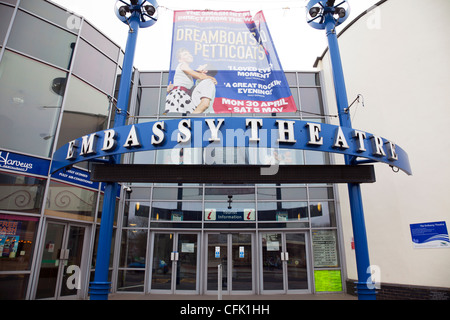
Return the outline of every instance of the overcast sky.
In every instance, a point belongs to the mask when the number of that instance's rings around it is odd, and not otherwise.
[[[281,63],[285,71],[294,70],[300,70],[304,71],[311,70],[317,56],[321,55],[327,46],[325,31],[312,29],[306,22],[306,5],[309,0],[186,0],[157,0],[160,7],[158,22],[150,28],[140,29],[134,64],[140,71],[163,70],[169,70],[173,21],[173,10],[187,10],[191,9],[202,10],[206,9],[217,10],[250,11],[252,15],[261,10],[264,14]],[[125,49],[128,27],[116,18],[114,11],[116,0],[51,0],[68,10],[82,16],[122,48]],[[348,0],[352,12],[346,23],[350,21],[379,1],[380,0]],[[343,28],[344,24],[337,28],[338,32]]]

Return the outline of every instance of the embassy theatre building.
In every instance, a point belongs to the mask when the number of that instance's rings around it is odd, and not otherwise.
[[[327,101],[333,93],[325,83],[328,71],[284,72],[280,80],[285,81],[290,92],[275,101],[260,103],[259,108],[241,110],[239,97],[222,98],[219,88],[212,99],[224,102],[219,108],[233,108],[228,112],[187,112],[167,109],[169,93],[184,85],[176,85],[176,65],[172,71],[148,72],[134,70],[126,127],[112,129],[117,105],[117,90],[125,53],[89,22],[46,0],[1,0],[0,7],[0,299],[89,299],[89,284],[94,277],[105,184],[93,178],[95,163],[86,161],[94,157],[107,157],[113,151],[122,154],[121,162],[131,168],[153,168],[153,179],[145,172],[130,171],[121,182],[116,201],[109,274],[111,293],[218,295],[218,264],[222,273],[222,292],[227,295],[314,294],[351,291],[346,285],[356,280],[351,239],[347,218],[349,209],[340,202],[348,196],[336,183],[347,183],[349,178],[374,183],[373,171],[344,172],[345,180],[333,169],[343,153],[355,146],[357,152],[387,163],[401,161],[405,154],[402,149],[384,138],[334,125]],[[225,89],[255,90],[256,94],[264,95],[278,85],[277,79],[266,85],[236,85],[230,81],[222,85]],[[191,35],[183,35],[188,50],[205,55],[222,53],[220,48],[190,47],[188,42],[202,36],[193,31]],[[51,169],[61,161],[81,160],[56,172]],[[232,57],[243,52],[231,48],[226,53]],[[250,38],[233,41],[250,44]],[[305,142],[305,147],[296,147],[299,141]],[[246,52],[259,56],[259,51]],[[64,149],[62,158],[57,153]],[[239,70],[251,73],[253,69]]]

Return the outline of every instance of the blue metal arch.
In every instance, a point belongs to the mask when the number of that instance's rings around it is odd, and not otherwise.
[[[400,169],[409,175],[412,173],[407,153],[399,146],[391,144],[390,140],[360,130],[328,124],[298,120],[265,118],[259,119],[262,123],[258,130],[258,142],[251,141],[251,129],[246,122],[247,118],[235,117],[217,117],[213,118],[199,118],[162,120],[114,128],[116,146],[112,149],[107,151],[102,150],[106,130],[97,132],[85,137],[85,145],[88,138],[92,136],[92,152],[80,155],[80,149],[83,143],[83,137],[76,139],[71,143],[75,148],[75,156],[67,160],[70,143],[66,144],[55,152],[52,163],[51,173],[83,161],[95,161],[99,158],[119,155],[124,153],[179,148],[205,148],[209,146],[220,147],[251,147],[317,151],[342,154],[354,158],[364,158],[372,162],[381,162]],[[293,142],[278,142],[279,130],[280,121],[292,122],[293,128]],[[180,144],[177,140],[181,121],[190,121],[190,129],[191,139],[187,142]],[[223,122],[219,129],[219,142],[210,142],[211,130],[205,121],[209,119],[213,120],[216,125],[221,118]],[[320,130],[316,128],[321,144],[311,144],[310,126],[320,126]],[[136,136],[139,141],[139,146],[124,146],[132,130],[136,132]],[[158,139],[155,134],[155,125],[157,130],[164,132],[164,138],[161,143],[151,144],[152,136]],[[334,146],[338,136],[343,138],[348,143],[348,148]],[[384,155],[377,153],[373,146],[374,142],[383,146]],[[389,146],[395,146],[396,161],[389,153]],[[359,139],[362,135],[365,148],[361,148]],[[360,132],[360,136],[355,136],[355,132]],[[249,121],[257,118],[248,118]]]

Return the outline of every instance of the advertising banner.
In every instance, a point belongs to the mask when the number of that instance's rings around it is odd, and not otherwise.
[[[259,12],[252,18],[249,12],[217,11],[191,11],[174,11],[174,21],[170,70],[166,101],[163,110],[164,114],[177,113],[270,113],[295,112],[297,109],[270,35],[263,13]]]

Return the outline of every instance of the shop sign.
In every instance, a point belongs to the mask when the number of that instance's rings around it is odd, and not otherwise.
[[[402,170],[408,174],[412,174],[407,153],[392,141],[377,135],[351,128],[309,121],[266,118],[256,118],[225,117],[221,118],[202,118],[178,119],[155,121],[120,127],[97,132],[71,141],[56,151],[53,158],[51,173],[82,161],[87,161],[124,153],[166,149],[239,147],[250,148],[256,148],[260,150],[275,149],[293,149],[337,153],[348,156],[365,158],[375,162],[382,162]]]
[[[48,160],[36,158],[15,153],[7,151],[0,150],[0,169],[4,169],[22,173],[39,175],[43,176],[47,176],[50,165],[50,161]]]

